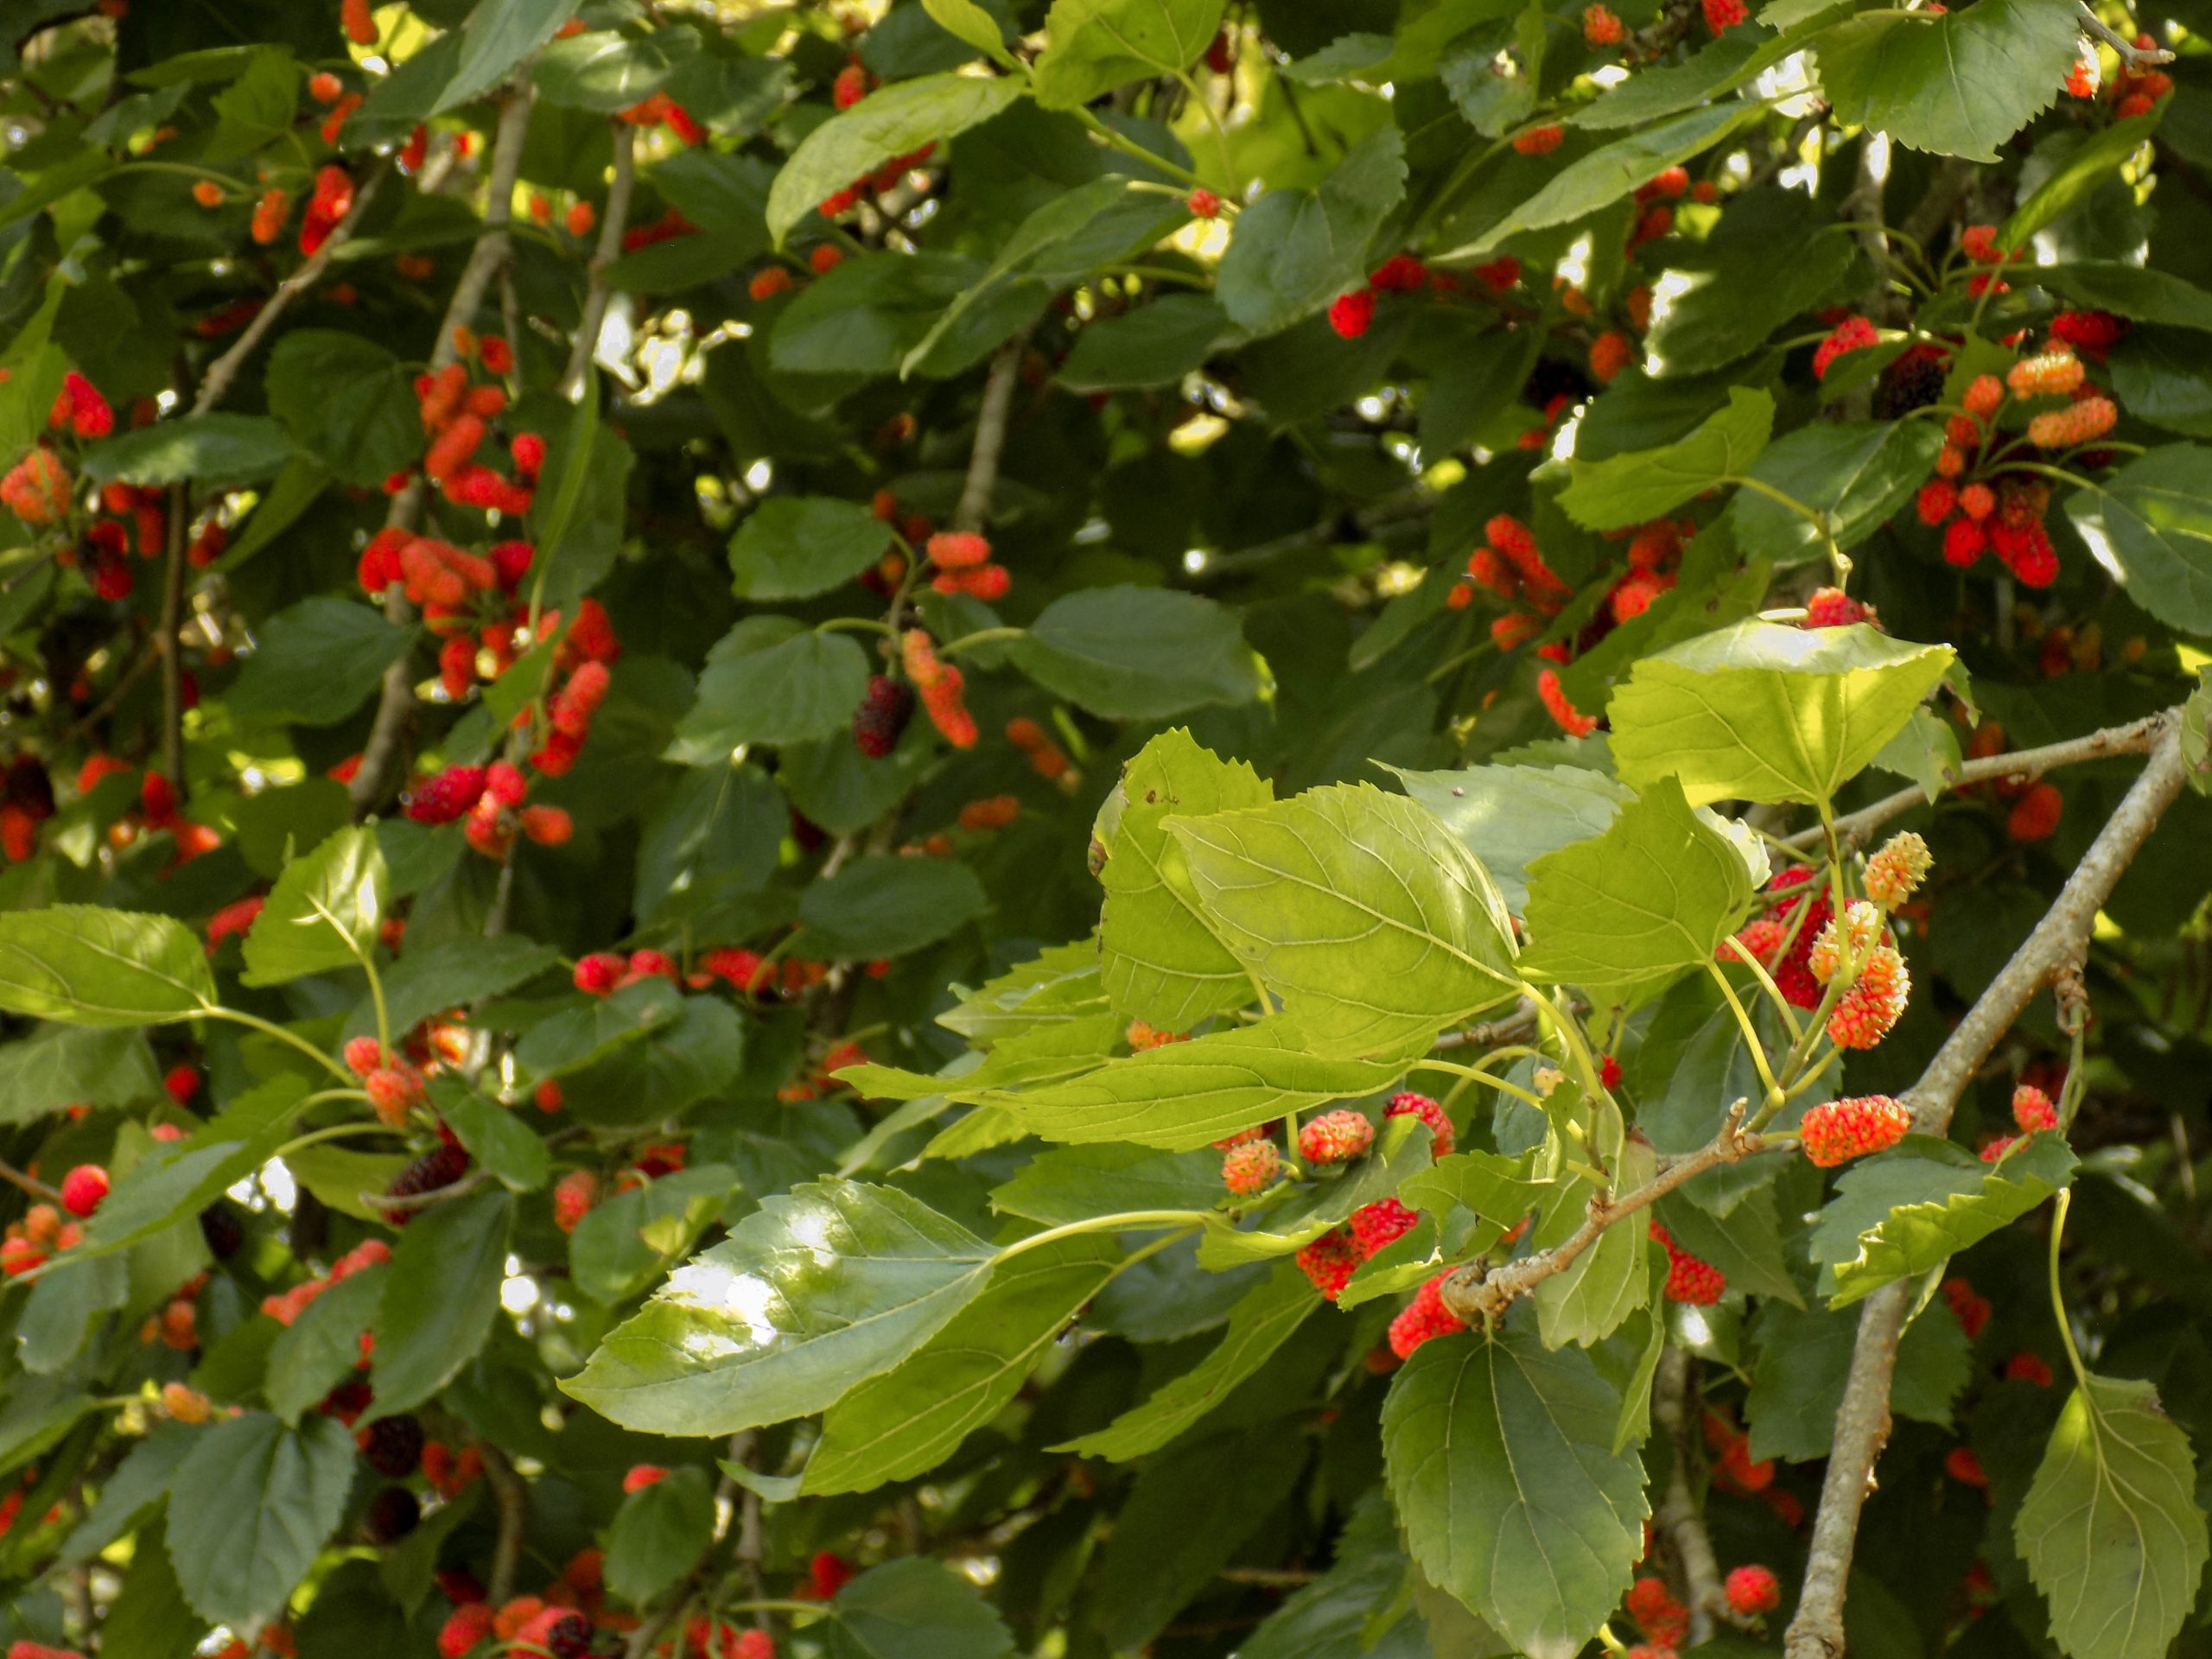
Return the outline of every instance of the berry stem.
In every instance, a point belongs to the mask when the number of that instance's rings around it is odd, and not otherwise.
[[[1146,1228],[1180,1228],[1178,1238],[1198,1231],[1210,1220],[1207,1213],[1190,1211],[1141,1211],[1089,1217],[1050,1228],[1008,1243],[1001,1249],[994,1262],[1003,1262],[1029,1250],[1068,1237],[1100,1232],[1133,1230]]]
[[[2071,1188],[2061,1188],[2055,1199],[2047,1259],[2047,1281],[2056,1329],[2078,1385],[2086,1392],[2088,1383],[2088,1373],[2075,1341],[2063,1297],[2061,1271],[2061,1255],[2065,1225],[2070,1205]],[[2094,1423],[2095,1412],[2089,1413]]]
[[[304,1039],[278,1025],[254,1015],[226,1007],[213,1007],[204,1011],[207,1017],[222,1019],[250,1027],[290,1046],[308,1056],[341,1083],[350,1087],[355,1081],[352,1074],[323,1051]]]
[[[1529,1090],[1490,1073],[1482,1066],[1468,1066],[1450,1061],[1426,1058],[1415,1063],[1410,1070],[1439,1071],[1458,1076],[1471,1083],[1483,1084],[1504,1094],[1511,1095],[1541,1111],[1546,1108],[1542,1098]],[[1527,1048],[1516,1048],[1509,1052],[1516,1055],[1535,1052]]]
[[[1762,1111],[1770,1104],[1778,1106],[1782,1090],[1770,1069],[1761,1039],[1750,1015],[1717,962],[1708,959],[1705,965],[1734,1015],[1765,1092]],[[1738,954],[1750,961],[1749,953],[1738,947]]]

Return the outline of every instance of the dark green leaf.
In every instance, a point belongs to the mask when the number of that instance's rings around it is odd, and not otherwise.
[[[1254,335],[1275,333],[1320,308],[1339,294],[1361,284],[1367,272],[1369,244],[1383,219],[1404,194],[1406,171],[1403,139],[1395,126],[1386,124],[1362,142],[1313,190],[1293,188],[1273,191],[1243,211],[1218,271],[1216,293],[1230,320]],[[1078,0],[1060,0],[1056,10]]]
[[[2125,586],[2136,602],[2169,625],[2191,633],[2212,633],[2212,490],[2207,481],[2212,451],[2188,443],[2158,448],[2131,461],[2114,474],[2078,490],[2066,500],[2067,513],[2099,558]]]
[[[576,10],[580,0],[480,0],[461,30],[458,58],[431,113],[452,110],[488,91],[550,41]]]
[[[1055,0],[1046,19],[1046,48],[1034,65],[1036,96],[1047,109],[1075,109],[1128,80],[1178,74],[1203,54],[1219,27],[1225,0]]]
[[[1116,586],[1082,589],[1053,601],[1008,651],[1016,666],[1035,681],[1095,715],[1118,719],[1160,719],[1205,705],[1248,702],[1258,691],[1258,677],[1233,613],[1200,596],[1153,588]]]
[[[418,458],[423,441],[411,374],[391,353],[370,340],[335,331],[299,329],[283,334],[271,352],[264,378],[268,405],[302,449],[340,479],[357,486],[375,486]]]
[[[868,677],[868,658],[848,635],[817,632],[782,617],[761,616],[745,620],[709,652],[695,705],[679,723],[668,758],[693,765],[726,765],[736,748],[751,743],[792,743],[825,736],[847,728],[859,705]]]
[[[832,876],[809,887],[800,902],[799,917],[807,928],[808,950],[817,957],[844,960],[897,957],[936,942],[986,910],[988,902],[972,869],[950,860],[877,855],[855,860]]]
[[[1837,121],[1883,132],[1906,148],[1985,162],[1995,162],[1999,146],[2055,100],[2079,48],[2076,14],[2048,0],[1998,0],[1943,14],[1878,10],[1861,14],[1826,31],[1815,48],[1821,80]]]
[[[80,905],[0,915],[0,1007],[33,1017],[85,1026],[130,1027],[194,1017],[215,1006],[215,988],[199,939],[175,919]]]
[[[431,1397],[477,1355],[499,1317],[512,1204],[504,1192],[480,1192],[466,1197],[433,1203],[416,1208],[394,1252],[375,1326],[376,1347],[372,1375],[377,1417],[397,1414]]]
[[[245,484],[274,477],[295,455],[293,443],[279,423],[268,417],[216,413],[153,424],[103,439],[86,451],[85,474],[95,481],[156,486],[189,480],[203,486]]]
[[[316,1414],[298,1430],[288,1429],[269,1413],[252,1412],[208,1427],[176,1472],[169,1500],[168,1546],[178,1580],[192,1606],[208,1620],[245,1629],[280,1611],[340,1519],[353,1476],[356,1451],[350,1431],[334,1418]]]
[[[821,201],[893,159],[948,138],[996,115],[1022,95],[1026,86],[1020,79],[983,79],[938,73],[882,88],[810,132],[777,176],[766,207],[768,228],[777,244]]]
[[[386,669],[407,652],[416,637],[411,630],[394,626],[368,604],[322,594],[302,601],[266,622],[230,694],[232,712],[247,720],[328,727],[346,719],[376,690]]]
[[[875,564],[891,545],[891,530],[862,505],[827,498],[773,497],[762,503],[741,524],[729,545],[738,597],[760,601],[808,598],[838,587]]]
[[[607,1589],[634,1606],[644,1607],[687,1572],[714,1540],[716,1509],[710,1483],[704,1471],[694,1467],[674,1470],[659,1480],[625,1497],[609,1533],[603,1564]]]
[[[80,1029],[66,1027],[44,1027],[0,1049],[0,1122],[21,1123],[80,1105],[123,1109],[157,1096],[161,1079],[144,1039],[129,1029]]]
[[[824,1627],[829,1659],[999,1659],[1013,1651],[1013,1639],[996,1613],[969,1581],[938,1560],[909,1557],[887,1562],[861,1575],[840,1591],[831,1605],[835,1618]]]
[[[1585,527],[1602,531],[1625,529],[1667,514],[1690,499],[1746,473],[1767,443],[1774,419],[1774,400],[1764,391],[1731,386],[1726,407],[1713,414],[1690,435],[1662,448],[1614,455],[1601,461],[1572,462],[1572,480],[1559,498],[1560,505]]]

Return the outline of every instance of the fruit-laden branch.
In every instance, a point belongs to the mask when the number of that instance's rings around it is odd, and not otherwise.
[[[1546,1279],[1566,1269],[1612,1224],[1655,1204],[1659,1198],[1708,1170],[1734,1163],[1765,1147],[1766,1138],[1745,1128],[1747,1102],[1739,1100],[1732,1106],[1720,1129],[1707,1146],[1664,1161],[1650,1179],[1624,1195],[1593,1194],[1580,1226],[1560,1243],[1488,1270],[1475,1262],[1454,1270],[1439,1293],[1448,1311],[1468,1325],[1494,1322],[1516,1300]]]
[[[190,412],[194,417],[210,412],[226,394],[247,358],[289,305],[321,279],[339,251],[353,236],[382,183],[389,164],[381,164],[369,173],[355,188],[351,207],[319,250],[280,284],[234,342],[207,370]]]
[[[490,159],[483,226],[441,322],[429,364],[433,372],[458,359],[455,330],[475,315],[493,276],[509,256],[512,200],[528,127],[532,96],[525,83],[508,96],[499,119]],[[371,734],[348,791],[353,815],[358,821],[386,797],[397,766],[415,701],[412,652],[397,659],[384,675]],[[428,498],[425,481],[418,475],[393,498],[385,527],[413,530]],[[410,626],[415,618],[400,583],[393,582],[386,588],[385,613],[395,625]]]
[[[2080,25],[2094,38],[2111,47],[2120,55],[2124,70],[2133,72],[2174,60],[2172,51],[2154,48],[2144,48],[2104,22],[2084,0],[2076,0]]]
[[[2082,737],[2026,750],[1967,760],[1945,772],[1946,789],[1955,789],[1997,779],[2030,781],[2061,766],[2150,750],[2173,722],[2173,714],[2170,710],[2123,725],[2101,729]],[[1863,841],[1886,822],[1928,802],[1923,790],[1911,785],[1835,820],[1834,829],[1839,840]],[[1821,844],[1825,832],[1816,825],[1789,838],[1789,845],[1808,848]]]
[[[2044,916],[1947,1039],[1904,1100],[1914,1110],[1916,1131],[1940,1135],[1946,1134],[1956,1102],[1986,1058],[2038,990],[2054,977],[2077,968],[2087,949],[2095,916],[2186,780],[2177,710],[2153,720],[2150,761],[2083,856]],[[1890,1431],[1890,1395],[1897,1348],[1913,1287],[1902,1281],[1874,1292],[1865,1302],[1824,1482],[1799,1604],[1785,1637],[1785,1659],[1839,1659],[1847,1650],[1841,1612],[1858,1525],[1875,1462]]]
[[[606,270],[621,254],[634,184],[634,150],[637,128],[632,124],[618,119],[612,123],[613,164],[612,180],[591,264],[589,283],[582,313],[561,385],[563,395],[573,400],[582,393],[588,369],[594,356],[611,293]]]

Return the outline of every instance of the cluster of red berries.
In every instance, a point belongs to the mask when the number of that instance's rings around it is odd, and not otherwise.
[[[697,146],[710,136],[708,130],[665,92],[656,92],[639,103],[619,111],[615,118],[631,125],[642,128],[664,127],[687,147]]]
[[[1690,1619],[1688,1610],[1678,1600],[1663,1578],[1649,1574],[1635,1579],[1624,1599],[1624,1610],[1650,1643],[1669,1652],[1688,1643]]]
[[[0,1240],[0,1273],[12,1278],[24,1274],[42,1265],[51,1255],[73,1248],[81,1238],[81,1228],[75,1220],[64,1221],[60,1211],[51,1204],[39,1203],[30,1205],[22,1217],[9,1223]],[[65,1182],[64,1202],[66,1206],[68,1189]],[[104,1194],[105,1173],[100,1176]]]
[[[2048,1093],[2032,1083],[2023,1083],[2016,1087],[2011,1100],[2012,1116],[2019,1132],[2018,1135],[1996,1137],[1982,1147],[1980,1155],[1984,1162],[1995,1162],[2007,1154],[2021,1140],[2034,1134],[2059,1129],[2060,1121],[2057,1107]]]
[[[137,806],[109,826],[108,842],[118,850],[130,845],[145,835],[165,833],[171,836],[175,850],[175,862],[181,866],[220,846],[220,836],[214,830],[186,817],[172,783],[160,772],[149,769],[141,777]],[[106,777],[135,770],[130,762],[97,753],[82,764],[74,784],[79,796],[91,792]]]
[[[41,444],[30,448],[0,480],[0,501],[25,525],[36,529],[54,525],[68,517],[73,502],[74,481],[66,463],[51,449]]]
[[[933,725],[948,743],[961,750],[974,747],[980,733],[964,702],[964,679],[957,667],[942,661],[929,634],[919,629],[908,629],[900,638],[901,663]]]
[[[334,165],[325,165],[318,169],[303,216],[298,246],[302,257],[312,257],[324,247],[335,230],[352,210],[355,194],[353,180],[345,168]]]
[[[1649,1236],[1664,1248],[1670,1265],[1663,1292],[1667,1300],[1692,1306],[1708,1306],[1717,1303],[1726,1290],[1726,1277],[1717,1268],[1679,1247],[1665,1227],[1655,1220],[1649,1223]]]
[[[1841,1098],[1812,1107],[1805,1113],[1800,1125],[1801,1143],[1808,1160],[1820,1167],[1832,1167],[1895,1146],[1911,1129],[1911,1109],[1887,1095]]]
[[[1010,587],[1010,574],[1003,565],[991,562],[992,546],[983,536],[971,531],[950,531],[934,533],[925,543],[925,556],[936,569],[931,585],[941,594],[963,594],[988,603],[1003,597]]]
[[[435,826],[465,819],[464,833],[469,846],[489,858],[504,859],[512,848],[516,830],[537,845],[563,845],[573,834],[573,822],[566,810],[556,806],[524,804],[530,782],[518,768],[501,760],[486,766],[450,766],[416,786],[406,798],[405,812],[415,822]]]
[[[1332,302],[1327,314],[1331,326],[1341,338],[1352,339],[1363,335],[1371,325],[1380,296],[1389,293],[1409,294],[1432,287],[1448,292],[1453,285],[1451,278],[1442,273],[1432,274],[1424,263],[1414,255],[1402,252],[1392,256],[1370,274],[1366,285],[1344,294]]]
[[[306,1281],[285,1291],[264,1298],[260,1310],[283,1326],[289,1326],[315,1301],[334,1285],[365,1269],[389,1262],[391,1248],[380,1238],[369,1238],[339,1257],[325,1275]]]
[[[1324,1297],[1333,1300],[1360,1265],[1413,1228],[1419,1217],[1396,1198],[1391,1197],[1359,1207],[1344,1226],[1333,1228],[1299,1250],[1295,1261]],[[1316,1118],[1300,1129],[1299,1153],[1308,1166],[1326,1167],[1363,1155],[1373,1144],[1376,1126],[1363,1113],[1340,1109]],[[1439,1102],[1408,1090],[1392,1096],[1385,1109],[1386,1119],[1411,1116],[1429,1127],[1432,1159],[1447,1156],[1457,1142],[1452,1123]],[[1224,1182],[1239,1192],[1233,1173],[1253,1165],[1263,1166],[1270,1180],[1280,1166],[1280,1158],[1265,1129],[1253,1128],[1215,1144],[1224,1152]]]
[[[1586,45],[1594,50],[1618,45],[1625,37],[1626,30],[1620,18],[1605,5],[1600,3],[1586,6],[1581,15],[1581,30]]]
[[[1388,1342],[1392,1353],[1402,1360],[1409,1358],[1416,1348],[1436,1338],[1456,1334],[1467,1329],[1465,1322],[1453,1314],[1442,1300],[1441,1287],[1450,1275],[1449,1271],[1435,1275],[1422,1285],[1409,1305],[1395,1316],[1388,1330]]]
[[[2170,75],[2156,67],[2132,69],[2123,59],[2118,75],[2104,90],[2111,101],[2115,119],[2128,119],[2146,113],[2173,92],[2175,83]],[[2154,37],[2147,34],[2138,34],[2134,44],[2139,50],[2149,52],[2158,49]],[[2069,77],[2069,91],[2073,90],[2073,79]]]
[[[1124,1040],[1133,1053],[1141,1052],[1189,1040],[1189,1035],[1165,1030],[1141,1020],[1132,1020],[1125,1030]],[[1262,1132],[1256,1129],[1245,1131],[1216,1145],[1224,1147],[1256,1136]]]
[[[2009,839],[2024,845],[2044,840],[2054,835],[2063,818],[2064,794],[2048,779],[2000,777],[1962,792],[1985,792],[1994,799],[2012,801],[2005,823]],[[1988,759],[2002,753],[2007,747],[2005,734],[1999,722],[1985,720],[1972,731],[1964,747],[1969,759]]]
[[[507,392],[495,379],[472,385],[471,364],[480,362],[488,376],[499,377],[513,370],[513,351],[504,336],[489,335],[480,341],[465,327],[454,331],[457,358],[416,380],[420,419],[428,443],[423,464],[423,474],[455,505],[519,517],[529,511],[546,451],[544,439],[533,433],[518,433],[508,446],[513,476],[510,478],[475,459],[508,404]],[[404,473],[386,482],[394,491],[407,480]]]
[[[242,941],[257,919],[266,902],[265,895],[251,895],[222,906],[213,914],[206,926],[206,949],[208,955],[215,956],[226,938],[236,938]]]
[[[475,1580],[461,1573],[441,1573],[439,1584],[456,1605],[439,1631],[436,1643],[442,1659],[461,1659],[487,1642],[505,1651],[547,1655],[553,1659],[581,1659],[592,1650],[594,1630],[624,1628],[626,1622],[612,1618],[606,1608],[603,1554],[594,1547],[580,1550],[541,1594],[513,1598],[494,1608]]]
[[[687,981],[694,989],[703,989],[719,980],[743,995],[761,996],[777,994],[791,998],[823,982],[829,971],[828,963],[791,957],[773,963],[767,957],[748,949],[724,947],[708,950],[699,958],[699,969]],[[870,963],[868,971],[871,977],[880,977],[888,963]]]
[[[747,292],[754,302],[764,302],[793,290],[796,280],[789,268],[781,264],[769,264],[759,270],[748,281]],[[824,243],[816,245],[808,254],[808,266],[817,276],[827,274],[843,263],[846,255],[833,244]]]
[[[1811,972],[1809,959],[1814,944],[1834,914],[1827,885],[1816,880],[1816,873],[1809,867],[1797,866],[1779,872],[1767,883],[1767,895],[1791,893],[1738,931],[1732,942],[1724,942],[1717,954],[1721,961],[1738,960],[1738,947],[1768,969],[1783,997],[1796,1008],[1816,1008],[1822,998],[1822,986]],[[1808,887],[1807,893],[1795,893],[1799,887]]]

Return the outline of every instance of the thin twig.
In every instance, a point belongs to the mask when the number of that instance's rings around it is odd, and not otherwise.
[[[605,271],[620,255],[634,184],[634,150],[636,127],[618,118],[613,122],[613,176],[590,267],[589,282],[581,320],[561,384],[562,395],[572,401],[582,394],[587,371],[594,358],[611,294]]]
[[[2130,72],[2172,61],[2175,54],[2171,50],[2142,48],[2104,22],[2083,0],[2076,0],[2081,25],[2094,38],[2111,47],[2120,58],[2123,67]]]
[[[2040,988],[2085,953],[2096,914],[2185,782],[2188,771],[2181,753],[2177,713],[2159,716],[2150,761],[2077,865],[2049,910],[1952,1033],[1907,1096],[1917,1131],[1940,1135],[1947,1131],[1956,1102],[1991,1052]],[[1875,1291],[1865,1302],[1824,1480],[1798,1607],[1784,1637],[1786,1659],[1839,1659],[1846,1651],[1842,1607],[1860,1513],[1891,1425],[1890,1398],[1896,1351],[1915,1287],[1903,1281]]]
[[[528,1488],[505,1452],[499,1447],[486,1442],[481,1447],[486,1480],[493,1496],[498,1519],[488,1594],[492,1605],[500,1605],[513,1596],[523,1550],[528,1516]]]
[[[162,659],[159,640],[149,642],[98,705],[79,718],[60,735],[57,745],[63,747],[90,733],[115,711],[131,688],[157,667]]]
[[[2059,766],[2150,750],[2173,721],[2171,711],[2037,748],[1967,760],[1944,772],[1946,787],[1955,789],[1994,779],[2030,781]],[[1838,840],[1863,840],[1876,828],[1906,811],[1928,804],[1924,791],[1911,785],[1834,821]],[[1787,839],[1791,847],[1808,848],[1821,844],[1824,832],[1817,824]]]
[[[1002,346],[994,357],[981,404],[969,467],[953,519],[953,529],[977,532],[988,524],[1020,365],[1029,334],[1026,330]]]
[[[0,1179],[36,1198],[56,1205],[61,1201],[58,1192],[3,1160],[0,1160]]]
[[[184,766],[182,671],[181,633],[183,621],[191,496],[187,485],[181,481],[171,485],[168,496],[164,575],[158,648],[162,667],[162,749],[163,767],[178,801],[182,802],[188,793]]]
[[[384,179],[389,164],[380,163],[356,186],[352,207],[320,249],[281,283],[230,347],[210,365],[190,412],[194,417],[207,413],[220,401],[251,352],[289,306],[321,280],[338,252],[352,237]]]
[[[528,126],[532,96],[526,82],[510,93],[499,116],[491,157],[483,226],[442,321],[429,360],[433,372],[456,359],[455,328],[473,319],[495,273],[509,257],[512,198]],[[399,657],[385,672],[369,738],[348,789],[352,814],[358,821],[384,800],[392,781],[415,705],[413,652]],[[426,502],[428,491],[417,476],[394,497],[385,521],[386,528],[414,529]],[[385,614],[396,626],[411,626],[415,617],[398,582],[386,589]]]
[[[1765,1147],[1764,1138],[1744,1128],[1746,1103],[1739,1100],[1731,1108],[1719,1131],[1706,1147],[1667,1160],[1649,1181],[1624,1195],[1611,1197],[1600,1193],[1591,1198],[1583,1224],[1558,1244],[1486,1271],[1478,1263],[1456,1268],[1441,1287],[1440,1296],[1448,1311],[1468,1325],[1493,1323],[1517,1299],[1531,1292],[1541,1281],[1566,1269],[1611,1225],[1655,1204],[1658,1199],[1708,1170],[1739,1161]]]
[[[1443,1051],[1465,1046],[1491,1047],[1518,1040],[1535,1032],[1539,1020],[1533,1000],[1523,997],[1512,1014],[1440,1037],[1432,1048]]]

